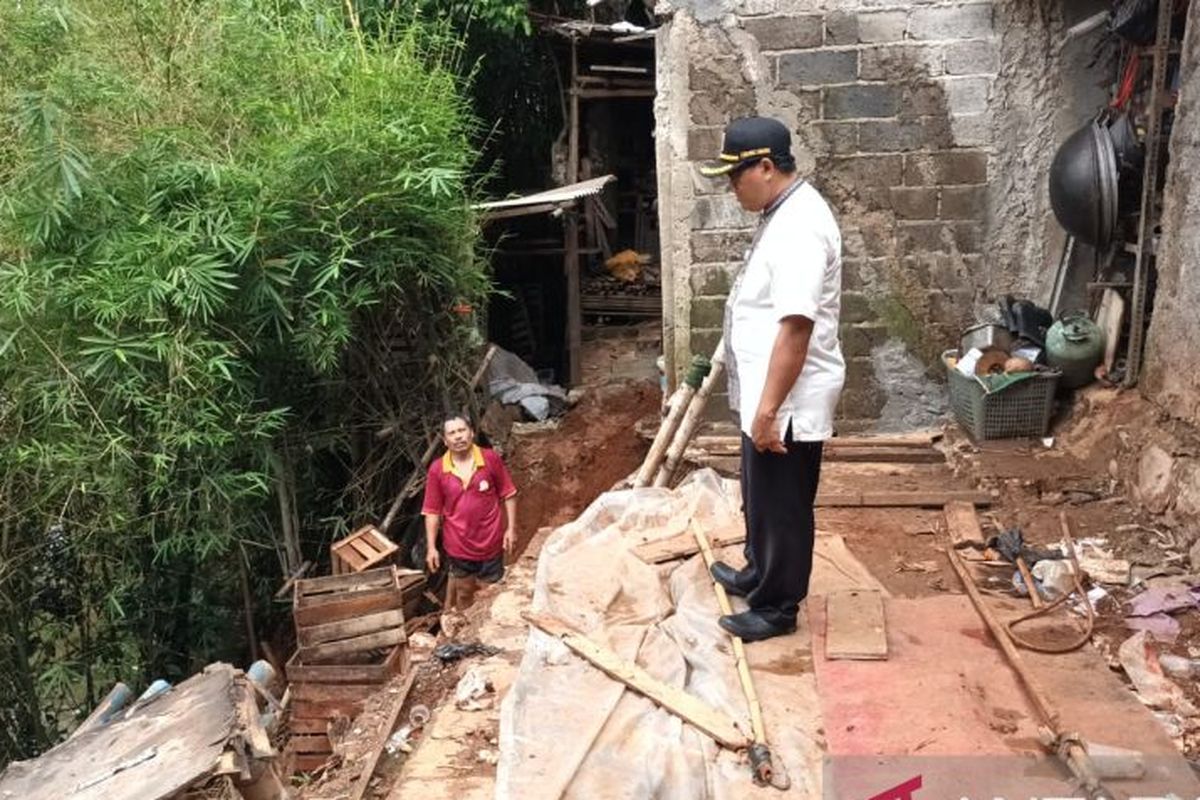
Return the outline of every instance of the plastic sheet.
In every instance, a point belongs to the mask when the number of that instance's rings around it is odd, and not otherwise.
[[[502,705],[496,797],[500,800],[535,798],[651,798],[677,800],[820,796],[820,726],[810,641],[802,611],[799,634],[750,646],[751,663],[764,711],[772,751],[792,780],[789,792],[753,786],[744,753],[726,751],[702,733],[571,654],[561,642],[532,628],[517,677]],[[749,735],[749,717],[726,635],[715,623],[719,613],[711,581],[699,556],[654,566],[644,563],[632,552],[636,545],[685,533],[692,517],[710,534],[741,527],[737,485],[705,470],[694,474],[678,489],[647,488],[608,493],[547,540],[539,560],[531,610],[558,616],[599,644],[729,716]],[[849,555],[840,539],[818,547],[814,581],[839,588],[879,584]],[[739,546],[726,551],[736,559]]]

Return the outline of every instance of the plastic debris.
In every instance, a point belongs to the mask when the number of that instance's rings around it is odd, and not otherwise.
[[[1200,713],[1187,699],[1181,687],[1164,675],[1152,642],[1148,634],[1140,630],[1122,643],[1118,650],[1118,658],[1143,703],[1157,709],[1189,716]]]
[[[1096,582],[1115,585],[1125,585],[1129,582],[1131,566],[1129,561],[1113,557],[1112,553],[1104,548],[1107,540],[1094,538],[1076,540],[1076,553],[1081,570]]]
[[[1172,654],[1161,654],[1158,661],[1164,672],[1172,678],[1189,680],[1200,677],[1200,660]]]
[[[497,751],[490,749],[483,749],[477,752],[477,761],[495,766],[499,760],[499,754]]]
[[[500,653],[499,649],[477,641],[468,643],[450,642],[438,646],[433,653],[435,657],[445,663],[451,663],[473,655],[491,656]]]
[[[1180,633],[1181,629],[1180,623],[1174,618],[1164,613],[1160,613],[1142,617],[1125,617],[1125,626],[1134,631],[1144,631],[1160,641],[1171,643],[1175,641]]]
[[[1045,587],[1046,591],[1054,598],[1072,593],[1075,585],[1073,564],[1067,560],[1053,560],[1045,559],[1037,562],[1031,569],[1035,581]]]
[[[483,710],[492,707],[494,687],[490,680],[476,667],[471,667],[460,680],[455,691],[455,706],[462,710]]]
[[[1147,589],[1129,601],[1128,616],[1142,617],[1160,613],[1169,613],[1184,609],[1200,607],[1200,587],[1159,586]]]

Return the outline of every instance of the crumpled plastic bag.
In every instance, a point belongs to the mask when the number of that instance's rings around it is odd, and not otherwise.
[[[494,687],[490,679],[478,667],[472,666],[459,681],[455,691],[455,706],[461,710],[483,710],[492,707],[494,700]]]

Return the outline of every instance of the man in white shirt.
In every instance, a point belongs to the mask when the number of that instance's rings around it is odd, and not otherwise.
[[[838,330],[841,284],[841,236],[829,206],[815,189],[797,176],[788,129],[776,119],[753,117],[735,120],[726,128],[720,166],[701,170],[708,175],[727,174],[741,207],[762,214],[757,231],[727,302],[724,328],[730,404],[742,432],[741,480],[746,526],[746,567],[738,570],[720,561],[713,565],[713,577],[731,593],[747,598],[748,611],[720,617],[721,627],[749,642],[794,632],[800,601],[807,597],[814,547],[814,503],[818,485],[823,441],[832,435],[832,421],[845,377]]]

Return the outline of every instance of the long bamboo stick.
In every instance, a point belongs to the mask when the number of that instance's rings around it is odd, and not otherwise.
[[[761,755],[751,759],[755,774],[755,779],[762,783],[768,783],[771,778],[770,756],[760,702],[749,668],[742,639],[736,635],[730,634],[738,674],[749,708],[754,746]],[[698,524],[692,520],[690,526],[707,568],[710,572],[715,561],[708,539]],[[714,579],[713,583],[719,607],[725,616],[733,613],[725,588]]]

